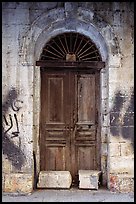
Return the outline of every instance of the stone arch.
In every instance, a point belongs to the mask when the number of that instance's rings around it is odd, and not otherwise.
[[[56,29],[49,28],[48,31],[44,30],[41,34],[37,40],[36,44],[35,45],[36,49],[35,50],[35,59],[39,60],[39,55],[42,51],[43,47],[42,43],[50,40],[50,37],[53,37],[62,33],[67,32],[77,32],[86,36],[90,38],[96,46],[98,50],[99,50],[103,61],[106,61],[107,59],[107,53],[106,46],[102,37],[95,28],[94,26],[90,25],[88,30],[88,25],[86,23],[80,22],[76,20],[74,22],[75,25],[78,25],[78,27],[72,28],[66,28],[58,27],[61,25],[58,22],[54,23],[54,28],[58,28]],[[99,39],[97,42],[96,39],[94,39],[98,37]],[[63,24],[65,24],[65,21],[63,21]],[[45,38],[46,35],[46,40]]]
[[[35,60],[39,60],[39,55],[42,51],[42,49],[48,40],[56,35],[60,34],[64,32],[78,32],[85,35],[90,38],[99,50],[101,54],[102,58],[102,60],[108,63],[109,59],[109,56],[113,56],[114,58],[118,58],[120,54],[117,38],[114,33],[110,25],[107,23],[102,19],[91,11],[90,12],[86,9],[79,7],[77,9],[77,16],[71,17],[69,17],[68,13],[66,16],[66,13],[65,8],[61,8],[53,9],[43,14],[36,19],[31,26],[31,28],[26,32],[21,40],[20,45],[21,43],[20,49],[21,63],[24,64],[29,64],[33,65],[35,64]],[[70,12],[71,11],[67,11],[67,13]],[[95,20],[98,19],[98,22]]]
[[[106,62],[106,67],[101,73],[100,79],[101,87],[101,120],[100,118],[101,126],[101,134],[103,138],[107,137],[107,150],[108,148],[108,135],[109,129],[103,128],[109,125],[109,112],[108,89],[108,83],[109,81],[108,76],[108,72],[109,68],[120,67],[120,51],[119,46],[116,35],[114,33],[110,25],[98,16],[92,11],[79,7],[78,7],[76,11],[76,15],[70,15],[70,9],[62,8],[53,9],[39,16],[36,20],[31,26],[27,33],[25,33],[20,43],[20,63],[25,66],[33,66],[33,104],[37,105],[37,110],[34,114],[34,124],[36,124],[35,129],[33,133],[35,138],[34,151],[39,152],[38,148],[39,126],[39,121],[36,119],[39,118],[40,106],[40,70],[36,66],[36,61],[38,61],[43,48],[49,40],[57,35],[68,32],[77,32],[86,36],[91,39],[94,44],[95,44],[101,55],[102,61]],[[106,186],[108,182],[108,174],[107,169],[109,168],[108,163],[108,153],[102,153],[101,157],[102,162],[103,182]],[[102,138],[102,146],[101,144],[102,152],[105,148],[104,139]],[[36,152],[36,160],[39,161],[39,156]],[[107,157],[106,160],[103,161],[103,157]],[[38,165],[35,167],[38,169]]]

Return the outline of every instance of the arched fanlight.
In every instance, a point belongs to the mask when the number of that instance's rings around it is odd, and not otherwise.
[[[43,51],[41,55],[40,60],[48,60],[67,61],[101,61],[101,57],[98,50],[93,42],[87,37],[78,33],[71,32],[69,33],[65,33],[58,35],[50,40],[50,41],[46,43],[46,45],[43,49]]]

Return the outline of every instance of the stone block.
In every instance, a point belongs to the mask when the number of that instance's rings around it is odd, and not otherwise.
[[[70,187],[72,183],[72,179],[71,175],[69,171],[41,171],[39,174],[39,178],[37,186],[39,188],[70,188]]]
[[[117,155],[117,157],[121,155],[121,149],[120,151],[121,147],[120,149],[120,143],[109,143],[110,155],[112,157],[116,157]]]
[[[117,177],[120,177],[118,178],[119,182],[119,188],[120,192],[126,192],[124,193],[130,192],[134,192],[134,175],[129,175],[125,174]]]
[[[109,68],[109,81],[112,82],[117,82],[119,77],[120,77],[118,73],[119,73],[119,69],[118,68],[114,68],[113,70],[113,68]]]
[[[134,154],[134,150],[133,145],[131,142],[127,142],[125,143],[120,143],[121,145],[121,156],[130,156]]]
[[[99,176],[101,172],[96,170],[79,170],[79,188],[84,189],[96,189],[96,190],[98,189],[99,177]]]
[[[115,174],[119,174],[124,173],[133,174],[134,170],[134,160],[133,155],[129,155],[131,156],[120,156],[110,157],[110,173]]]
[[[2,191],[4,191],[5,185],[5,176],[3,172],[2,177]]]
[[[5,174],[4,187],[3,191],[5,192],[18,193],[31,193],[33,189],[33,176],[31,174],[21,173],[11,173],[9,174]]]
[[[121,192],[126,193],[135,191],[134,190],[134,175],[130,174],[110,174],[110,191],[117,192]]]
[[[108,154],[107,143],[101,143],[101,153],[103,156]]]
[[[121,63],[120,65],[121,61],[121,58],[119,54],[117,55],[110,55],[109,58],[109,68],[116,68],[120,67]]]
[[[5,24],[9,23],[11,25],[29,25],[29,9],[25,8],[27,9],[24,8],[24,9],[19,8],[21,9],[4,9],[3,12],[3,24]]]

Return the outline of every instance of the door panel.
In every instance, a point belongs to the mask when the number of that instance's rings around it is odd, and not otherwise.
[[[66,168],[65,164],[66,158],[66,146],[62,144],[63,145],[57,144],[59,145],[55,144],[55,146],[51,145],[47,145],[46,148],[46,157],[50,159],[46,159],[45,166],[46,170],[65,170]]]
[[[95,163],[95,155],[96,157],[95,152],[96,154],[95,147],[96,149],[95,145],[91,144],[93,145],[85,145],[79,144],[77,147],[77,159],[78,157],[77,169],[85,170],[94,169]]]
[[[46,72],[42,72],[41,75],[41,128],[40,151],[40,169],[43,170],[64,170],[69,169],[69,160],[70,154],[69,147],[70,139],[68,126],[69,128],[69,121],[70,115],[69,108],[68,89],[67,87],[69,83],[69,78],[67,74],[65,73]]]
[[[81,74],[83,75],[79,74],[81,75],[77,75],[77,77],[78,83],[77,81],[78,91],[77,95],[78,99],[78,123],[90,123],[90,124],[95,122],[95,88],[95,75],[85,74],[87,75]]]
[[[77,179],[78,170],[81,169],[87,170],[92,169],[98,169],[98,160],[97,162],[98,154],[98,143],[96,134],[97,130],[97,126],[96,101],[98,102],[97,98],[96,89],[96,79],[95,74],[84,73],[75,71],[41,71],[41,117],[40,158],[40,170],[66,170],[70,171],[74,181],[78,180]]]
[[[97,128],[96,117],[96,90],[95,85],[96,87],[95,78],[95,74],[85,74],[80,72],[74,74],[75,89],[75,93],[73,110],[74,114],[73,123],[73,136],[71,139],[71,149],[73,149],[72,156],[73,154],[73,167],[72,169],[73,175],[72,175],[75,180],[77,180],[78,170],[80,169],[85,170],[94,169],[98,169],[97,162],[97,141],[96,132]]]

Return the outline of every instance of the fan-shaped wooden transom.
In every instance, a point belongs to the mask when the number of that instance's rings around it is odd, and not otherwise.
[[[43,49],[43,51],[41,55],[40,60],[48,60],[67,61],[101,61],[101,58],[98,50],[93,42],[87,37],[78,33],[71,32],[69,33],[65,33],[58,35],[50,40],[50,41],[46,43],[46,45]]]

